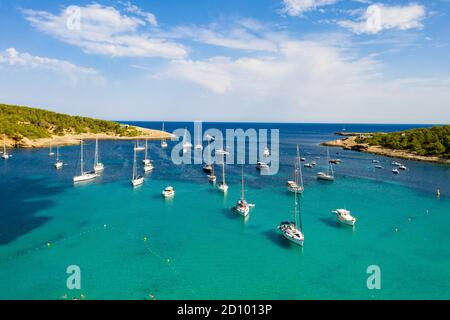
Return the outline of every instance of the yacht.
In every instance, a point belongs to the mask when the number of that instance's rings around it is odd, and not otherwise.
[[[300,158],[301,162],[306,162],[306,158]]]
[[[300,156],[299,147],[297,144],[297,155],[296,160],[294,164],[294,180],[292,181],[288,181],[287,183],[288,191],[292,192],[293,193],[299,193],[299,194],[303,193],[304,189],[303,183],[303,179],[300,162]]]
[[[226,184],[225,173],[225,157],[223,157],[222,166],[222,181],[218,187],[219,190],[224,193],[228,193],[227,192],[229,188],[230,187]]]
[[[162,192],[162,196],[166,198],[171,198],[175,196],[175,191],[173,187],[169,186],[165,188]]]
[[[201,131],[196,135],[198,135],[197,142],[197,144],[195,146],[195,150],[203,150],[203,146],[201,140],[202,134],[201,130],[201,126],[199,123],[197,127],[200,129],[197,131]]]
[[[399,166],[397,167],[402,166],[402,164],[398,162],[395,161],[391,163],[393,166]]]
[[[302,224],[301,217],[301,213],[299,209],[298,198],[297,192],[295,194],[295,205],[293,215],[294,221],[288,222],[281,222],[278,228],[286,239],[302,247],[304,243],[304,237]]]
[[[317,179],[322,180],[330,181],[334,181],[335,180],[334,175],[333,168],[332,164],[329,159],[329,150],[327,147],[327,164],[328,164],[327,168],[327,172],[318,172],[317,175]]]
[[[304,167],[309,168],[313,168],[313,165],[310,163],[306,163],[304,166]]]
[[[136,148],[137,145],[135,145],[134,150],[133,170],[133,173],[131,183],[133,187],[137,187],[143,185],[144,181],[144,177],[138,175],[137,163],[136,156],[137,149]]]
[[[379,169],[384,169],[384,167],[380,165],[375,165],[374,168]]]
[[[400,167],[399,165],[399,169],[404,171],[407,170],[407,167],[403,165],[401,165]]]
[[[85,172],[84,169],[84,144],[82,139],[80,142],[80,150],[81,148],[80,157],[80,174],[79,176],[75,176],[73,179],[74,182],[81,182],[90,181],[95,179],[100,176],[96,173],[91,171],[92,172]]]
[[[137,138],[136,143],[134,147],[134,150],[137,152],[145,151],[145,147],[140,145],[139,141]]]
[[[56,160],[55,164],[54,162],[54,167],[57,169],[61,169],[63,167],[63,163],[60,159],[59,147],[57,144]]]
[[[265,169],[269,169],[269,165],[267,163],[263,162],[259,161],[261,162],[257,162],[256,167],[257,169],[261,170]]]
[[[7,152],[6,147],[6,142],[5,137],[4,135],[3,144],[3,150],[2,159],[6,160],[9,159],[10,156],[9,155]]]
[[[372,160],[372,163],[377,164],[381,162],[378,160]]]
[[[145,146],[145,155],[143,160],[144,168],[144,173],[147,173],[153,171],[154,167],[151,161],[148,156],[148,142],[146,139]]]
[[[191,142],[187,140],[187,128],[185,128],[185,132],[184,134],[182,148],[183,146],[183,152],[187,152],[192,148],[192,144]]]
[[[55,154],[52,150],[52,144],[50,141],[49,152],[49,156],[51,157],[55,155]]]
[[[391,171],[395,174],[399,174],[401,172],[397,169],[394,169]]]
[[[95,152],[94,167],[94,171],[95,173],[99,173],[103,171],[104,170],[104,166],[103,163],[99,162],[99,153],[98,138],[96,138]]]
[[[168,145],[166,141],[166,139],[162,139],[161,142],[161,148],[165,149],[166,147],[167,149]],[[164,129],[165,125],[163,121],[162,130],[164,133],[165,131],[165,127]]]
[[[235,211],[241,215],[245,217],[247,217],[248,216],[250,211],[250,207],[248,203],[245,199],[244,179],[244,175],[243,166],[242,164],[242,182],[241,197],[237,202],[235,207],[234,208]]]
[[[211,173],[213,169],[213,168],[212,164],[206,163],[203,167],[203,171],[206,173]]]
[[[337,209],[331,212],[336,215],[338,221],[343,224],[351,226],[354,226],[357,220],[356,218],[352,216],[350,211],[343,209]]]
[[[269,157],[270,155],[270,149],[269,151],[268,147],[265,147],[263,151],[263,156],[265,157]]]

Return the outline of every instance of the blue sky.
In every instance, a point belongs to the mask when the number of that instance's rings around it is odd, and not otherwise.
[[[411,1],[327,0],[220,0],[53,1],[15,1],[1,0],[0,5],[0,102],[35,106],[62,112],[110,119],[135,120],[271,121],[278,122],[450,123],[450,37],[450,0]]]

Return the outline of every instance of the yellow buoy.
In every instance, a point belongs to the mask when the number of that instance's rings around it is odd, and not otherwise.
[[[436,193],[437,197],[439,198],[441,194],[439,188]]]

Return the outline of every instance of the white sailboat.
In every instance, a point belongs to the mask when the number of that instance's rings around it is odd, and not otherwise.
[[[144,177],[138,175],[137,163],[136,156],[137,149],[136,151],[136,147],[135,145],[134,151],[133,170],[133,174],[131,182],[133,187],[136,187],[142,185],[144,182]]]
[[[211,173],[207,176],[209,181],[209,182],[214,183],[216,182],[217,178],[214,171],[214,164],[211,164]]]
[[[50,141],[49,152],[49,156],[51,157],[55,155],[55,154],[52,150],[52,144]]]
[[[218,189],[224,193],[228,193],[227,192],[229,188],[230,187],[226,184],[225,171],[225,156],[223,157],[222,166],[222,181],[218,187]]]
[[[99,173],[103,171],[104,170],[104,166],[103,163],[99,162],[99,151],[98,138],[96,138],[95,150],[94,165],[94,171],[95,173]]]
[[[187,152],[192,148],[192,144],[191,142],[187,140],[187,128],[185,128],[185,131],[183,139],[183,152]]]
[[[294,166],[294,180],[292,181],[288,181],[287,183],[288,191],[295,193],[301,194],[304,190],[303,179],[300,162],[301,162],[300,158],[299,145],[297,145],[297,155],[296,160]]]
[[[197,144],[195,146],[195,150],[203,150],[203,146],[201,141],[202,136],[202,132],[199,132],[197,140]],[[198,125],[199,131],[201,131],[201,129],[200,125]]]
[[[135,151],[140,152],[145,150],[145,147],[140,145],[139,142],[139,141],[137,138],[136,143],[134,149]]]
[[[153,170],[154,168],[154,167],[151,161],[148,156],[148,142],[146,139],[145,146],[145,156],[143,161],[144,167],[144,172],[147,173]]]
[[[94,179],[98,177],[99,175],[94,172],[85,172],[84,169],[84,144],[82,139],[80,142],[81,153],[80,159],[80,174],[79,176],[75,176],[73,179],[74,182],[80,182],[89,181]]]
[[[61,169],[63,166],[63,161],[60,160],[59,145],[57,145],[56,158],[56,162],[54,163],[54,167],[57,169]]]
[[[210,151],[211,153],[209,141],[208,144],[206,151],[207,151],[207,160],[205,164],[203,166],[203,171],[206,173],[211,175],[211,174],[213,170],[213,164],[211,162],[211,156]]]
[[[260,161],[258,163],[257,161],[256,168],[259,170],[265,170],[270,168],[268,164],[264,162]]]
[[[5,135],[3,138],[3,150],[2,159],[6,160],[9,159],[10,155],[7,152],[6,148],[6,144]]]
[[[166,141],[166,139],[162,139],[161,142],[161,148],[165,149],[166,147],[167,149],[168,145]],[[165,131],[164,126],[165,128],[165,125],[163,121],[162,129],[163,133]]]
[[[334,181],[335,180],[334,175],[332,162],[331,164],[330,159],[329,150],[327,147],[327,172],[318,172],[317,175],[317,179],[322,180],[330,181]]]
[[[248,203],[245,199],[244,179],[244,175],[243,166],[242,164],[242,184],[241,197],[237,202],[235,207],[234,208],[235,211],[241,215],[245,217],[247,217],[248,216],[250,211],[250,207]]]
[[[345,209],[337,209],[331,212],[336,215],[338,221],[343,224],[351,226],[354,226],[357,220],[356,218],[351,215],[351,212]]]
[[[169,186],[165,188],[162,192],[162,196],[166,198],[173,198],[175,195],[175,191],[173,187]]]
[[[277,227],[282,233],[285,238],[294,243],[298,245],[303,246],[304,242],[303,225],[302,227],[301,213],[299,209],[298,196],[295,192],[295,205],[293,215],[295,221],[287,222],[283,222]]]

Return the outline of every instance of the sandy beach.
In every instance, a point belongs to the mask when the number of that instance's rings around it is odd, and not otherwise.
[[[47,148],[51,145],[54,146],[58,145],[63,146],[75,145],[79,144],[81,139],[86,140],[93,140],[97,138],[100,140],[134,140],[138,139],[143,140],[145,139],[150,140],[172,139],[172,134],[159,130],[148,129],[139,127],[135,127],[140,133],[140,135],[135,137],[128,137],[104,133],[97,134],[91,133],[75,134],[71,134],[60,136],[55,135],[51,137],[47,138],[34,139],[22,138],[21,140],[17,141],[10,138],[6,138],[6,146],[9,148]]]
[[[325,146],[334,147],[339,147],[348,150],[363,152],[379,155],[395,158],[399,158],[403,159],[419,161],[439,163],[450,164],[450,159],[443,158],[432,156],[422,156],[409,152],[402,150],[395,150],[379,146],[371,146],[365,143],[359,143],[355,140],[359,137],[355,136],[348,136],[348,137],[332,141],[322,143],[321,145]]]

